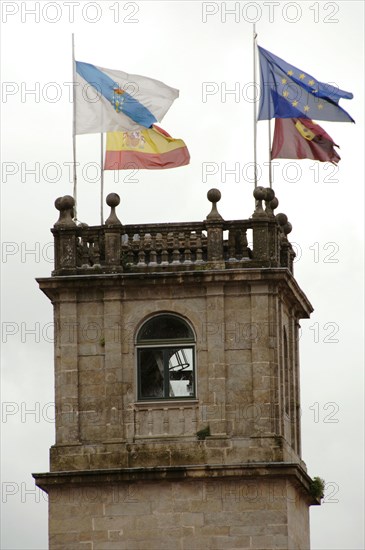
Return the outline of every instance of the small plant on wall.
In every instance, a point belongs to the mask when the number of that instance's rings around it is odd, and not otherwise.
[[[310,491],[312,496],[317,499],[322,499],[324,496],[325,482],[322,478],[318,477],[314,477],[310,487]]]

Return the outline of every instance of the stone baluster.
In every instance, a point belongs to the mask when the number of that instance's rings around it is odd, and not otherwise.
[[[115,193],[110,193],[106,198],[106,203],[111,209],[110,215],[105,222],[105,263],[109,266],[118,266],[118,270],[122,270],[121,263],[121,223],[116,214],[115,208],[120,204],[120,197]]]
[[[228,244],[228,257],[229,255],[228,261],[231,262],[235,262],[237,261],[236,254],[236,229],[231,228],[229,229]]]
[[[199,264],[204,263],[202,245],[202,231],[200,230],[196,232],[196,262],[194,263]]]
[[[206,224],[208,236],[207,240],[208,256],[208,261],[212,263],[214,267],[224,268],[223,245],[223,218],[219,213],[216,206],[221,197],[221,192],[217,189],[214,188],[208,191],[207,196],[208,200],[212,203],[212,209],[206,219]]]
[[[184,235],[184,242],[185,246],[184,253],[184,264],[190,264],[192,263],[191,256],[191,250],[190,235],[190,231],[186,231]]]
[[[100,268],[100,253],[99,240],[100,239],[96,238],[94,243],[93,250],[93,260],[94,262],[93,267],[96,268]]]
[[[176,264],[174,265],[180,264],[180,259],[179,240],[179,233],[177,232],[176,231],[173,235],[173,247],[172,260],[172,264]]]
[[[90,267],[90,251],[88,239],[86,235],[85,235],[83,236],[82,237],[82,263],[81,267],[84,269]]]
[[[191,253],[192,263],[195,263],[196,261],[197,243],[197,235],[196,231],[195,231],[190,234],[190,249]]]
[[[240,250],[242,258],[242,260],[246,261],[250,259],[249,255],[248,244],[247,233],[247,229],[245,228],[241,228],[243,229],[239,232],[240,246]]]
[[[150,253],[149,266],[156,266],[157,264],[157,246],[156,242],[157,238],[157,235],[153,233],[151,233],[151,246]]]
[[[142,249],[140,249],[138,253],[138,260],[137,267],[142,268],[146,267],[145,256],[145,251]]]
[[[143,244],[143,248],[145,255],[145,264],[148,265],[150,264],[151,246],[152,244],[151,237],[150,233],[144,233]]]
[[[168,248],[168,235],[165,231],[162,235],[161,244],[162,248],[161,253],[161,265],[164,266],[168,265],[169,261]]]
[[[136,262],[135,263],[134,251],[133,244],[134,246],[133,239],[133,234],[127,233],[126,234],[126,238],[123,243],[122,245],[126,256],[126,263],[133,266]]]
[[[146,242],[145,235],[143,230],[141,230],[139,234],[139,244],[138,261],[137,266],[138,268],[142,268],[146,267],[146,263],[145,258],[146,258],[145,247]]]

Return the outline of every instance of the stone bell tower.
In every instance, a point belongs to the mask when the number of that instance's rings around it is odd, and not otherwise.
[[[308,318],[313,308],[293,277],[294,252],[287,237],[292,228],[285,214],[273,215],[278,202],[272,189],[259,187],[254,190],[256,209],[249,219],[225,221],[216,209],[221,193],[214,188],[207,193],[213,209],[203,222],[122,225],[115,212],[120,197],[111,193],[106,200],[112,211],[104,226],[77,226],[73,220],[73,197],[66,196],[55,200],[60,215],[52,230],[55,242],[55,268],[51,277],[37,280],[41,289],[53,303],[55,326],[55,373],[56,441],[50,452],[50,473],[34,474],[37,485],[49,494],[49,534],[51,550],[164,549],[309,549],[309,505],[319,504],[301,456],[298,330],[300,318]]]

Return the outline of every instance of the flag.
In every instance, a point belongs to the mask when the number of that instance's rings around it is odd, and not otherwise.
[[[179,94],[178,90],[170,87],[159,81],[144,76],[128,74],[124,72],[106,69],[86,63],[75,61],[76,134],[95,133],[138,130],[142,127],[150,128],[153,123],[162,119]]]
[[[320,120],[354,122],[351,117],[339,104],[340,98],[352,99],[354,94],[339,89],[334,86],[320,82],[307,73],[289,64],[261,47],[258,47],[259,51],[261,83],[261,96],[258,120],[267,120],[273,118],[304,118]]]
[[[104,167],[105,170],[116,170],[136,168],[139,169],[161,169],[172,168],[187,165],[190,160],[189,152],[183,140],[179,139],[174,139],[166,132],[155,125],[151,128],[138,130],[131,132],[112,132],[107,134],[105,162]]]
[[[319,125],[308,119],[284,118],[277,118],[275,121],[275,126],[271,158],[303,159],[307,158],[324,162],[328,161],[336,165],[340,158],[333,146],[339,147],[333,141],[331,137]]]

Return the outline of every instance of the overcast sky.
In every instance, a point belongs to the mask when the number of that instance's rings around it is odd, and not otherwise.
[[[50,276],[52,268],[52,238],[49,229],[58,218],[53,202],[59,196],[73,193],[69,167],[72,160],[71,33],[75,33],[76,59],[104,67],[156,78],[180,90],[180,95],[160,125],[174,137],[184,139],[191,153],[191,165],[174,170],[106,173],[105,193],[116,192],[122,197],[118,214],[123,223],[135,223],[203,220],[211,208],[205,196],[210,187],[218,187],[223,195],[218,208],[224,219],[247,219],[253,211],[252,23],[255,19],[260,45],[323,82],[330,82],[354,94],[354,99],[340,101],[357,123],[320,122],[340,147],[339,167],[312,161],[276,161],[273,186],[280,203],[277,212],[285,212],[294,227],[290,237],[298,253],[294,275],[316,310],[310,320],[302,321],[301,370],[303,457],[311,476],[320,476],[327,481],[324,503],[311,509],[311,538],[313,550],[363,549],[363,263],[364,112],[363,75],[364,5],[362,1],[330,2],[79,2],[66,2],[1,2],[2,140],[1,228],[2,232],[2,326],[2,549],[45,549],[47,545],[47,504],[42,492],[35,491],[31,472],[48,472],[48,449],[54,443],[52,305],[39,289],[34,277]],[[90,225],[99,224],[99,185],[96,165],[99,161],[99,135],[87,135],[76,138],[79,166],[78,218]],[[259,185],[268,185],[268,123],[258,122]],[[237,6],[236,14],[227,12]]]

